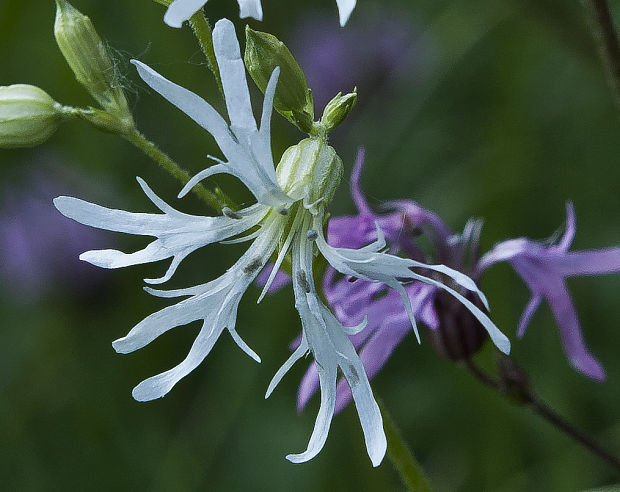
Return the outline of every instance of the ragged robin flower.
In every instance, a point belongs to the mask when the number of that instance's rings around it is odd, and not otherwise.
[[[144,280],[150,284],[160,284],[171,278],[180,262],[193,251],[215,242],[251,242],[245,253],[220,278],[192,287],[175,290],[145,289],[154,296],[184,299],[145,318],[112,345],[117,352],[126,353],[138,350],[172,328],[200,320],[203,326],[185,359],[175,367],[138,384],[132,392],[137,401],[146,401],[162,397],[205,359],[222,333],[227,330],[239,347],[258,362],[260,358],[242,339],[236,330],[236,314],[241,298],[274,253],[275,262],[259,300],[263,298],[285,258],[290,257],[296,310],[300,315],[303,333],[299,346],[274,376],[267,389],[266,398],[294,363],[310,352],[317,363],[322,402],[306,452],[286,456],[292,462],[304,462],[315,456],[324,446],[335,408],[337,375],[340,368],[351,389],[372,463],[378,466],[387,450],[380,411],[371,391],[366,371],[348,336],[365,329],[365,321],[353,326],[343,326],[318,296],[313,273],[314,256],[319,252],[337,270],[343,274],[386,285],[395,291],[404,305],[410,323],[415,326],[415,316],[404,284],[414,280],[445,290],[461,301],[485,327],[496,344],[504,353],[509,351],[510,343],[483,312],[459,292],[439,281],[438,275],[449,279],[451,284],[468,289],[485,304],[485,298],[470,278],[443,265],[430,265],[385,253],[385,240],[378,224],[376,241],[358,248],[334,247],[326,241],[323,230],[327,208],[342,177],[344,164],[323,135],[305,139],[285,151],[276,170],[271,152],[270,121],[279,68],[274,69],[266,89],[259,126],[252,112],[244,67],[233,24],[224,18],[214,27],[213,40],[230,120],[230,125],[204,99],[166,79],[141,62],[134,61],[140,75],[148,85],[185,113],[214,137],[223,154],[223,159],[212,157],[216,164],[197,174],[181,191],[180,198],[201,180],[218,173],[232,174],[241,180],[256,198],[257,203],[241,210],[223,209],[221,216],[212,217],[189,215],[176,210],[159,198],[142,179],[137,178],[145,194],[162,213],[135,213],[107,208],[75,198],[58,197],[55,206],[66,216],[91,227],[157,238],[142,250],[128,254],[114,250],[89,251],[81,255],[82,259],[100,267],[116,268],[173,258],[163,277]],[[427,277],[418,271],[434,273]]]
[[[327,238],[332,244],[344,247],[359,247],[377,239],[376,223],[382,228],[391,253],[397,253],[421,261],[437,261],[467,275],[478,283],[490,267],[501,262],[509,262],[531,291],[531,298],[525,308],[517,329],[517,336],[521,338],[543,300],[547,302],[556,321],[565,350],[571,364],[577,371],[595,380],[605,379],[604,368],[586,346],[576,310],[565,282],[566,277],[586,275],[600,275],[620,272],[620,246],[583,251],[569,251],[576,229],[574,206],[569,202],[566,207],[566,229],[559,241],[540,242],[525,238],[512,239],[501,242],[483,255],[479,255],[479,238],[483,221],[469,220],[461,233],[453,232],[438,215],[407,199],[385,203],[386,213],[377,214],[371,209],[359,187],[365,154],[360,151],[351,179],[351,192],[358,214],[352,216],[334,217],[329,221]],[[411,323],[397,296],[378,283],[353,280],[329,266],[324,276],[323,287],[327,301],[341,324],[352,324],[366,318],[366,327],[349,338],[359,353],[367,374],[371,379],[384,367],[394,350],[411,330]],[[431,284],[415,281],[404,286],[413,307],[414,317],[428,327],[431,340],[440,354],[452,360],[463,360],[472,356],[485,342],[484,331],[468,311],[445,296],[441,290]],[[317,365],[312,363],[299,385],[298,408],[302,410],[319,387]],[[351,400],[351,391],[342,379],[337,386],[336,411],[343,409]],[[425,236],[431,246],[431,252],[421,249],[420,236]],[[286,285],[286,278],[281,278],[279,287]]]

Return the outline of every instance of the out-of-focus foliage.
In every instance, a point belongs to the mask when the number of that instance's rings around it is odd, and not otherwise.
[[[267,402],[262,399],[270,377],[288,355],[288,343],[300,332],[289,289],[255,305],[251,293],[242,304],[237,329],[264,360],[259,366],[223,338],[206,361],[164,399],[143,405],[131,399],[131,388],[142,379],[181,361],[198,327],[190,325],[130,356],[116,355],[110,343],[163,303],[140,290],[141,278],[153,276],[152,266],[102,272],[89,266],[55,268],[67,256],[60,252],[58,234],[66,237],[69,251],[74,229],[41,227],[16,201],[38,192],[32,179],[98,203],[133,210],[151,210],[133,177],[140,174],[171,204],[193,213],[204,209],[194,197],[175,201],[180,186],[119,137],[97,132],[80,121],[70,121],[41,147],[0,152],[0,219],[27,233],[2,242],[3,279],[0,289],[0,482],[10,490],[86,489],[211,490],[399,490],[400,482],[387,459],[379,469],[370,468],[353,408],[336,417],[325,451],[310,463],[292,466],[283,455],[303,448],[314,418],[315,406],[299,417],[294,410],[296,386],[304,365],[296,367]],[[306,72],[310,84],[337,79],[343,84],[328,94],[314,94],[317,102],[358,88],[358,104],[331,140],[350,170],[357,145],[367,146],[364,188],[375,203],[405,196],[437,211],[457,230],[469,216],[484,216],[483,247],[510,236],[544,237],[561,225],[565,199],[574,200],[578,222],[575,249],[620,244],[620,124],[578,2],[487,0],[473,3],[441,0],[360,0],[345,30],[339,28],[333,1],[273,2],[264,2],[264,23],[249,21],[251,28],[273,33],[287,44]],[[436,357],[424,335],[421,347],[410,336],[372,385],[392,413],[438,491],[572,490],[605,485],[614,480],[611,470],[524,409],[515,408],[474,381],[463,370]],[[507,267],[491,273],[484,286],[497,324],[514,340],[513,351],[542,396],[571,421],[619,453],[620,360],[617,341],[620,276],[570,281],[588,344],[607,369],[607,382],[598,385],[574,372],[565,359],[548,309],[537,313],[524,340],[515,341],[514,330],[528,293]],[[134,56],[223,108],[214,82],[190,31],[170,29],[162,23],[163,8],[151,1],[75,0],[75,7],[88,14],[113,53],[139,128],[193,173],[202,169],[216,146],[199,127],[144,87],[127,61]],[[89,96],[75,80],[53,40],[54,2],[26,0],[0,2],[0,85],[23,83],[39,86],[62,104],[89,105]],[[184,287],[213,277],[230,265],[243,246],[211,249],[180,267],[174,286]],[[39,241],[41,279],[33,296],[14,277],[32,266],[23,238]],[[273,116],[274,152],[276,156],[302,136],[282,118]],[[212,1],[207,5],[210,16],[233,18],[242,33],[236,2]],[[332,63],[332,70],[309,71],[322,63],[324,39],[332,39],[333,56],[344,46],[351,55]],[[232,178],[214,178],[238,203],[251,200]],[[123,236],[109,234],[86,247],[137,246]],[[345,182],[336,195],[333,209],[337,214],[353,211]],[[488,346],[480,361],[490,365],[494,356]]]

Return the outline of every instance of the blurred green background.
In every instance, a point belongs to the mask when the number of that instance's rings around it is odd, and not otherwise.
[[[401,490],[402,485],[389,460],[374,470],[366,454],[356,413],[351,407],[335,418],[324,451],[308,464],[292,465],[283,457],[305,449],[319,404],[316,400],[301,416],[295,410],[296,387],[306,365],[299,363],[267,402],[263,398],[268,381],[288,355],[288,345],[301,328],[289,288],[255,306],[258,289],[252,289],[241,304],[238,326],[241,335],[263,358],[258,366],[223,336],[205,362],[162,400],[144,404],[131,399],[132,386],[182,360],[199,327],[179,327],[139,352],[121,357],[110,345],[146,315],[166,305],[141,291],[142,279],[163,274],[164,263],[108,272],[78,263],[79,246],[137,248],[147,241],[113,234],[88,235],[85,228],[56,225],[50,197],[64,192],[126,210],[153,210],[133,178],[140,174],[165,200],[189,213],[205,210],[196,199],[175,200],[179,185],[121,138],[97,132],[81,122],[69,122],[41,147],[0,152],[0,216],[18,230],[23,242],[2,252],[0,355],[0,480],[5,490]],[[359,144],[368,150],[363,185],[373,205],[395,198],[411,198],[440,213],[456,231],[472,216],[484,217],[483,247],[512,236],[547,237],[564,223],[564,200],[573,199],[578,218],[577,250],[620,244],[620,124],[579,1],[489,0],[466,2],[439,0],[360,0],[344,32],[338,26],[335,0],[292,2],[263,0],[265,22],[248,21],[256,29],[271,32],[286,42],[308,70],[326,39],[358,50],[336,64],[335,72],[307,73],[311,83],[342,78],[343,91],[359,86],[359,105],[331,140],[349,171]],[[476,382],[462,369],[437,357],[426,338],[419,347],[412,336],[400,346],[372,388],[384,400],[438,491],[572,491],[618,482],[612,470],[525,409],[514,407]],[[588,345],[607,370],[607,382],[598,385],[571,370],[552,319],[546,306],[536,315],[524,340],[514,338],[517,321],[528,297],[527,289],[507,266],[490,271],[483,285],[493,308],[493,318],[514,342],[514,355],[529,372],[536,389],[560,414],[620,454],[620,365],[618,335],[620,276],[573,279],[569,281]],[[163,7],[150,1],[76,0],[72,4],[92,18],[99,32],[113,50],[140,129],[193,174],[206,166],[205,154],[219,153],[212,139],[179,111],[145,88],[127,62],[132,56],[223,107],[190,29],[174,30],[162,24]],[[0,3],[0,85],[27,83],[39,86],[65,105],[91,105],[88,95],[74,80],[54,42],[52,31],[55,8],[52,0],[6,0]],[[212,246],[186,260],[170,285],[182,287],[210,279],[230,265],[243,247]],[[274,151],[277,156],[302,136],[278,115],[273,117]],[[239,33],[244,25],[233,0],[210,0],[207,16],[234,18]],[[242,203],[250,198],[234,179],[218,176],[214,181]],[[345,178],[331,209],[337,214],[353,212]],[[482,365],[491,365],[493,352],[488,346],[479,356]],[[391,46],[380,44],[396,32],[401,34]],[[613,11],[620,22],[620,4]]]

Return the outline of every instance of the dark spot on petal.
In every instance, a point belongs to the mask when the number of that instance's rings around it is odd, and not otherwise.
[[[354,385],[358,383],[360,379],[357,370],[354,365],[349,365],[350,377],[350,381],[349,381],[351,385]]]
[[[223,215],[229,218],[234,219],[240,219],[243,217],[242,216],[228,207],[223,207],[222,210]]]
[[[244,267],[243,272],[246,274],[251,274],[257,271],[262,265],[262,259],[258,257],[257,257],[253,259]]]
[[[300,271],[297,275],[297,280],[299,284],[306,293],[310,293],[311,292],[310,285],[307,278],[306,274],[304,271]]]

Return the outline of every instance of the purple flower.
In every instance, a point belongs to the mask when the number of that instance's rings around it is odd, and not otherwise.
[[[572,204],[567,203],[567,225],[565,233],[558,243],[549,245],[523,238],[502,242],[479,259],[478,242],[482,221],[469,220],[461,234],[454,234],[437,215],[413,202],[404,200],[387,203],[390,211],[383,214],[374,214],[360,190],[359,182],[365,155],[360,151],[351,179],[351,191],[358,215],[332,218],[328,225],[328,241],[335,246],[358,248],[377,240],[377,226],[383,231],[391,253],[404,255],[415,260],[438,262],[469,275],[477,282],[487,269],[498,262],[509,261],[531,290],[532,296],[522,316],[517,333],[521,337],[543,298],[548,302],[560,330],[565,350],[573,366],[580,372],[596,380],[605,378],[603,367],[586,348],[579,325],[577,314],[564,281],[569,276],[611,273],[620,271],[620,247],[592,251],[568,252],[575,233],[575,216]],[[364,315],[368,315],[368,323],[365,329],[350,338],[359,353],[369,377],[374,377],[386,363],[393,351],[412,328],[398,295],[379,284],[351,279],[328,267],[323,284],[326,298],[340,322],[349,325],[361,322]],[[472,356],[486,339],[486,335],[470,313],[433,286],[413,281],[405,287],[414,311],[414,317],[430,328],[433,340],[441,353],[451,359],[462,359]],[[298,396],[298,409],[302,410],[318,387],[317,367],[312,364],[301,381]],[[338,382],[336,411],[343,409],[351,399],[351,391],[344,380]],[[430,240],[433,249],[431,257],[425,257],[416,240],[422,233]]]
[[[351,192],[358,214],[354,216],[336,217],[330,220],[328,226],[328,242],[336,247],[360,248],[377,240],[377,227],[383,232],[392,254],[401,253],[418,261],[427,260],[414,239],[423,229],[427,229],[440,254],[434,260],[456,269],[462,269],[463,249],[459,237],[453,233],[436,214],[424,209],[413,201],[398,201],[387,204],[393,211],[382,215],[374,214],[360,190],[360,181],[364,160],[364,151],[360,148],[351,178]],[[331,267],[326,272],[323,283],[325,295],[338,320],[357,324],[367,315],[367,325],[365,329],[350,338],[359,353],[370,379],[374,377],[384,365],[395,348],[413,328],[398,293],[380,284],[353,279],[341,275]],[[435,330],[439,325],[439,318],[434,306],[434,299],[439,293],[437,287],[415,281],[407,285],[405,289],[412,305],[415,319]],[[303,409],[310,398],[318,388],[318,374],[316,365],[312,363],[302,380],[298,394],[298,410]],[[338,412],[347,405],[352,396],[346,381],[342,380],[338,383],[336,409]]]
[[[557,244],[548,245],[523,238],[508,240],[498,244],[481,258],[478,268],[481,273],[491,266],[499,262],[508,261],[530,289],[532,296],[524,310],[518,326],[517,335],[522,338],[533,316],[543,299],[548,303],[558,326],[566,354],[576,370],[596,380],[604,380],[605,374],[602,366],[586,347],[582,334],[577,313],[564,279],[571,276],[588,275],[595,275],[620,272],[620,247],[616,247],[597,250],[569,252],[576,230],[575,212],[572,203],[568,202],[566,206],[567,222],[564,234]]]

